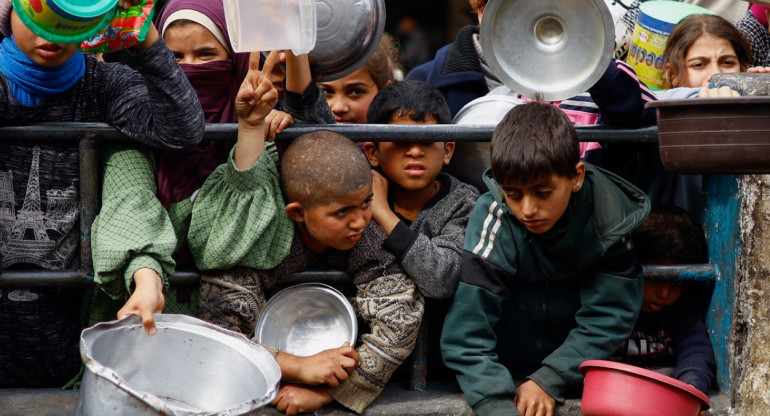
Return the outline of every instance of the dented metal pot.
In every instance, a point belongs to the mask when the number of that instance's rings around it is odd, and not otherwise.
[[[159,314],[155,316],[157,331],[156,335],[147,335],[138,316],[130,316],[121,320],[101,323],[82,331],[80,346],[81,354],[86,366],[75,410],[75,415],[102,415],[106,414],[135,415],[212,415],[229,416],[249,414],[272,401],[277,392],[281,373],[277,363],[267,350],[242,335],[185,315]]]

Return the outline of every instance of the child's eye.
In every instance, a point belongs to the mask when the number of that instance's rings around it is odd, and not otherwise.
[[[358,89],[353,89],[349,91],[348,95],[355,97],[361,96],[365,94],[366,93],[364,90]]]
[[[723,66],[727,66],[729,67],[736,66],[738,63],[736,61],[732,60],[727,60],[722,63]]]
[[[178,61],[182,60],[183,56],[182,54],[178,53],[174,53],[174,58],[175,56],[176,61]]]
[[[369,197],[361,204],[361,207],[364,208],[368,207],[371,203],[372,199],[373,198]]]
[[[343,208],[335,212],[335,216],[339,218],[341,218],[345,216],[348,212],[350,210],[346,207],[347,208]]]
[[[521,196],[521,194],[520,193],[512,192],[511,193],[507,193],[506,196],[510,199],[515,200],[520,198]]]
[[[537,196],[541,198],[546,198],[550,196],[552,191],[550,190],[540,190],[536,192]]]

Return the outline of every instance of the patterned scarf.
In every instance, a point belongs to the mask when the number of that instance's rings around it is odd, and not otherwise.
[[[7,78],[11,94],[19,103],[25,106],[33,106],[41,103],[46,97],[64,92],[70,89],[83,77],[85,70],[85,59],[82,53],[77,52],[61,65],[50,67],[40,65],[34,62],[21,51],[11,35],[3,40],[0,44],[0,72]]]

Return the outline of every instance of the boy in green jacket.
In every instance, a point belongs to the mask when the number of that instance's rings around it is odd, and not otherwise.
[[[583,381],[577,367],[585,360],[608,358],[630,333],[640,309],[643,289],[643,277],[629,235],[649,215],[650,203],[643,193],[618,177],[580,161],[577,133],[567,116],[553,105],[534,102],[514,107],[496,127],[491,144],[491,167],[484,177],[490,191],[480,197],[471,216],[466,232],[460,282],[444,324],[441,345],[444,362],[457,373],[458,381],[470,406],[480,415],[553,415],[555,404],[562,403],[566,394],[580,390]]]

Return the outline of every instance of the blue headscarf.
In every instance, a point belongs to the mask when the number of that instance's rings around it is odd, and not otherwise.
[[[19,49],[11,34],[0,43],[0,72],[7,78],[11,93],[18,102],[26,106],[33,106],[42,102],[46,97],[67,91],[71,88],[83,77],[85,70],[85,59],[82,53],[78,51],[63,64],[52,67],[43,66],[34,62]]]

